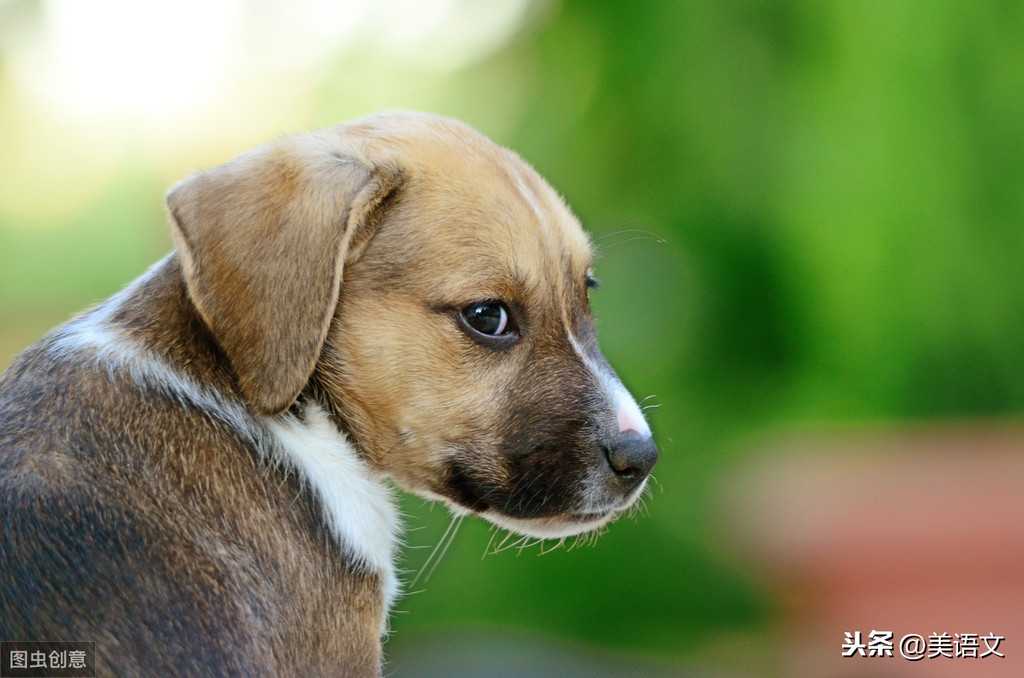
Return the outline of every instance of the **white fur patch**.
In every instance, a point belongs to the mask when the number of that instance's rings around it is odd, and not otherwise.
[[[524,200],[530,207],[534,213],[545,235],[549,233],[548,225],[536,197],[526,186],[521,176],[517,175],[516,178],[517,186]]]
[[[393,560],[400,524],[394,498],[389,488],[371,474],[370,469],[359,458],[347,439],[330,420],[327,414],[319,407],[311,406],[306,409],[303,421],[288,413],[266,421],[277,444],[277,453],[298,470],[320,500],[328,523],[338,540],[369,568],[381,575],[386,610],[398,594],[398,584],[394,573]]]
[[[651,436],[651,430],[643,415],[639,406],[631,395],[616,378],[606,387],[610,389],[616,406],[618,428],[620,432],[633,431],[647,437]]]
[[[587,367],[597,378],[616,409],[617,420],[619,431],[623,432],[631,430],[648,437],[652,434],[638,404],[618,378],[605,369],[598,365],[588,356],[567,326],[567,335],[574,350]]]
[[[204,387],[166,363],[139,343],[126,336],[111,320],[119,306],[165,263],[166,259],[151,267],[145,274],[105,302],[75,318],[60,329],[50,349],[56,355],[65,358],[73,356],[103,366],[112,377],[117,373],[124,373],[143,390],[155,390],[184,404],[191,405],[246,436],[254,444],[258,444],[263,432],[259,424],[242,404],[212,389]]]

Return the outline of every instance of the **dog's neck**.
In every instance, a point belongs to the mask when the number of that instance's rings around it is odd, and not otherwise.
[[[174,252],[152,266],[146,273],[88,314],[94,323],[105,323],[120,334],[124,340],[144,347],[165,363],[173,366],[195,382],[206,385],[222,394],[239,397],[237,382],[230,364],[190,299],[178,255]]]
[[[290,409],[274,417],[264,417],[245,403],[230,364],[191,301],[177,256],[172,253],[119,293],[58,329],[52,337],[50,348],[58,354],[74,354],[109,371],[129,378],[145,391],[155,390],[225,423],[264,457],[296,469],[316,498],[327,529],[356,568],[375,572],[380,578],[385,614],[399,591],[392,563],[400,524],[391,491],[351,442],[334,408],[313,381]]]
[[[106,321],[121,331],[125,337],[153,350],[159,358],[180,370],[196,382],[212,386],[219,392],[243,400],[235,372],[189,296],[178,254],[171,254],[153,266],[147,273],[95,311],[106,310]],[[352,435],[340,409],[315,374],[287,412],[303,420],[307,408],[318,407],[327,411],[343,435]]]

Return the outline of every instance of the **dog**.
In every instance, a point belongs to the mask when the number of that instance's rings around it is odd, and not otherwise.
[[[400,521],[388,480],[413,493],[445,503],[456,514],[473,514],[518,534],[555,539],[597,530],[635,503],[659,454],[640,408],[600,353],[589,306],[594,248],[561,197],[523,160],[460,122],[425,114],[390,111],[325,130],[269,142],[213,169],[195,172],[170,190],[166,200],[175,250],[118,294],[51,332],[16,358],[0,381],[0,639],[94,641],[99,675],[380,675],[388,613],[399,590],[393,562]]]

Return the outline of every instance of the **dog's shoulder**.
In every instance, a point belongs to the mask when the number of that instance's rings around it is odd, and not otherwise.
[[[128,668],[145,646],[166,648],[154,660],[181,674],[191,665],[216,674],[260,674],[256,667],[306,667],[312,676],[349,665],[352,676],[372,673],[379,660],[381,621],[397,590],[391,559],[399,521],[390,497],[325,411],[311,404],[269,419],[252,411],[233,388],[230,369],[190,305],[172,256],[118,295],[56,329],[21,354],[0,378],[0,607],[15,611],[0,618],[0,637],[99,640],[110,664]],[[308,647],[311,635],[319,651],[306,656],[288,648]],[[153,666],[138,667],[137,674],[153,673]],[[350,600],[377,601],[353,607]]]
[[[260,657],[260,640],[247,610],[215,591],[259,585],[237,553],[214,548],[198,510],[185,499],[216,488],[204,472],[217,470],[216,458],[201,451],[212,448],[246,454],[241,434],[226,435],[230,427],[214,419],[191,418],[174,396],[175,385],[165,383],[162,390],[146,381],[161,365],[136,353],[132,344],[100,321],[103,310],[90,312],[57,329],[23,352],[0,378],[0,557],[5,578],[0,589],[0,638],[94,640],[112,665],[129,667],[138,647],[147,647],[157,637],[190,638],[189,645],[161,643],[161,652],[148,658],[175,672],[202,666],[238,673],[242,656]],[[115,635],[104,633],[112,619],[122,620]],[[154,666],[137,666],[139,674],[153,672]],[[246,464],[256,476],[256,460]],[[178,400],[198,397],[185,392]]]

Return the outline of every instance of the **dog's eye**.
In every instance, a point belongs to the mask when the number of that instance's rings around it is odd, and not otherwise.
[[[462,310],[461,315],[467,325],[476,332],[491,337],[500,337],[511,333],[512,329],[510,325],[509,314],[504,304],[496,301],[485,301],[470,305]]]

